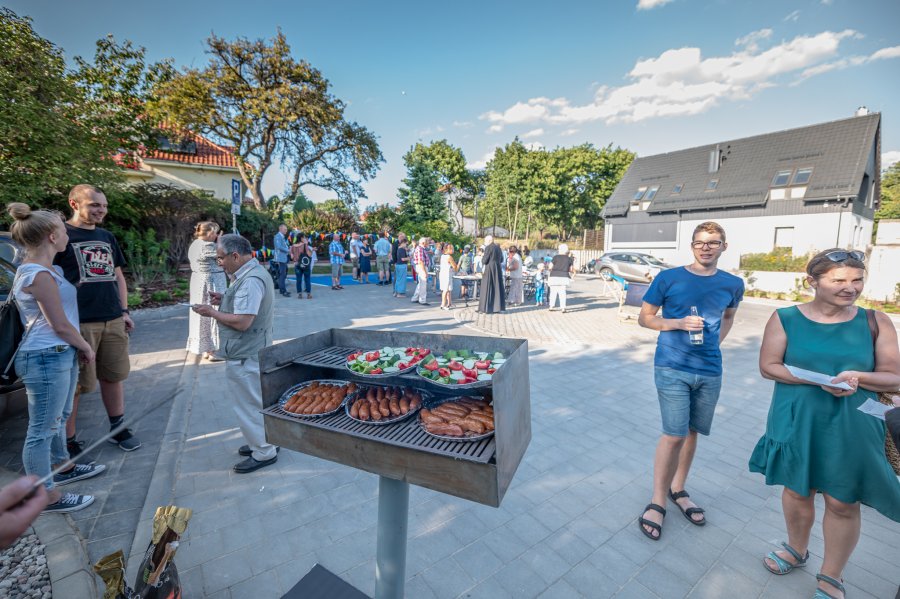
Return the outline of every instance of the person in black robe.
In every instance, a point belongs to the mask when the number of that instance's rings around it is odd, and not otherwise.
[[[505,311],[505,290],[502,261],[503,257],[500,247],[494,243],[492,236],[486,236],[484,252],[482,259],[483,273],[481,284],[479,303],[479,312],[486,313],[493,313]]]

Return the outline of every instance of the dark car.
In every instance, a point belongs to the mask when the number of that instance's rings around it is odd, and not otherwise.
[[[661,271],[673,267],[648,254],[633,252],[620,251],[606,253],[594,263],[593,269],[596,274],[615,274],[629,281],[640,282],[650,282]]]

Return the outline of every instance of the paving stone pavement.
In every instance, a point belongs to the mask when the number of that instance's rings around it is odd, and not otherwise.
[[[137,450],[127,453],[110,444],[105,444],[78,461],[95,461],[108,469],[100,476],[70,485],[64,490],[97,496],[94,505],[69,515],[87,544],[88,557],[92,563],[117,549],[130,550],[134,534],[156,464],[160,446],[160,439],[167,423],[168,406],[160,409],[133,429],[144,445]],[[163,396],[172,396],[184,365],[186,353],[184,349],[187,336],[187,308],[179,306],[135,312],[136,327],[130,342],[131,372],[125,384],[126,402],[126,417],[141,412]],[[0,421],[0,466],[15,472],[23,472],[21,453],[27,427],[27,413]],[[98,392],[82,395],[77,418],[78,438],[89,443],[109,431],[109,423]],[[44,515],[40,519],[60,518],[60,515]]]
[[[805,598],[811,596],[823,549],[820,523],[814,528],[809,568],[786,577],[768,575],[759,560],[785,536],[778,489],[765,486],[760,476],[747,472],[747,458],[764,428],[772,384],[759,378],[756,362],[762,327],[773,306],[746,302],[725,348],[726,380],[712,436],[701,441],[689,489],[710,518],[707,527],[693,527],[672,508],[660,543],[642,537],[634,521],[650,495],[652,455],[660,421],[651,372],[655,334],[618,321],[610,301],[595,298],[598,282],[589,278],[576,281],[571,311],[564,315],[524,307],[480,321],[466,309],[447,312],[415,306],[379,287],[318,290],[314,300],[282,299],[276,301],[276,338],[291,339],[327,327],[358,327],[473,334],[467,324],[486,333],[518,335],[529,338],[533,440],[500,509],[491,508],[417,487],[411,488],[406,596],[415,599],[454,597],[716,598],[720,597]],[[176,504],[196,510],[177,558],[187,597],[278,598],[318,562],[370,595],[374,594],[377,476],[290,451],[282,451],[277,465],[245,476],[230,471],[242,441],[230,408],[221,398],[223,364],[202,364],[195,369],[183,449],[178,456],[172,492]],[[900,578],[900,526],[863,507],[863,536],[846,572],[849,597],[894,598]]]

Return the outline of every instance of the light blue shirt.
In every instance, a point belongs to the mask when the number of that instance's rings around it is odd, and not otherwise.
[[[290,248],[285,235],[279,231],[274,238],[274,261],[280,263],[287,263],[289,258],[289,252]]]
[[[391,245],[389,241],[385,238],[379,238],[374,245],[376,256],[389,256],[391,252]]]

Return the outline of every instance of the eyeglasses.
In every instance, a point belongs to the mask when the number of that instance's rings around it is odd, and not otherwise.
[[[221,263],[230,255],[235,254],[233,253],[231,254],[227,254],[223,256],[219,256],[217,255],[215,259],[217,263]]]
[[[716,249],[720,248],[723,244],[723,242],[719,240],[715,240],[711,241],[693,241],[690,246],[695,249],[702,249],[700,248],[709,249]]]
[[[865,262],[865,254],[860,251],[846,251],[841,250],[829,252],[824,256],[831,261],[837,263],[852,259],[861,262]]]

